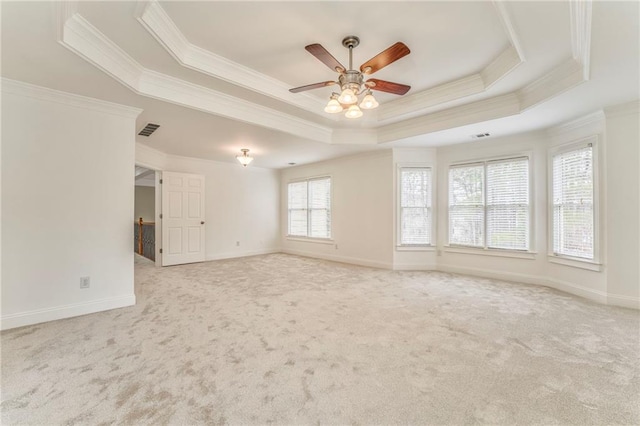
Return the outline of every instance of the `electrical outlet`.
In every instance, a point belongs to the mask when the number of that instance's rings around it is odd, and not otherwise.
[[[335,244],[335,249],[338,250],[338,246],[339,245]]]
[[[82,289],[91,287],[90,286],[90,277],[88,276],[84,277],[80,277],[80,288]]]
[[[238,241],[236,241],[236,246],[240,246],[240,242]]]
[[[442,252],[439,248],[437,251],[437,256],[442,256]]]

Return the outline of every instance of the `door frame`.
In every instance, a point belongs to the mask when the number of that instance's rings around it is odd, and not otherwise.
[[[162,266],[162,257],[160,251],[162,247],[162,225],[160,216],[162,211],[162,190],[160,182],[162,178],[162,171],[156,166],[135,160],[135,165],[146,168],[155,172],[155,205],[154,209],[155,221],[155,266],[159,267]],[[135,184],[135,176],[134,178],[134,186]]]

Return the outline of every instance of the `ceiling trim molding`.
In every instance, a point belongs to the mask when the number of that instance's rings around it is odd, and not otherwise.
[[[515,49],[518,56],[521,62],[525,62],[525,57],[524,52],[521,46],[520,41],[509,14],[506,8],[507,2],[501,1],[493,0],[493,4],[497,11],[504,30],[509,38],[511,46]]]
[[[592,18],[592,0],[576,0],[569,2],[570,10],[571,38],[572,50],[573,58],[581,64],[583,68],[583,76],[584,80],[589,80],[590,76],[590,60],[591,40]]]
[[[479,73],[484,83],[484,90],[488,89],[512,71],[521,64],[523,63],[517,51],[513,46],[510,46],[506,49]]]
[[[633,101],[622,104],[611,106],[604,109],[604,113],[607,118],[611,118],[629,115],[640,115],[640,101],[638,100]]]
[[[8,79],[3,77],[1,80],[1,90],[3,94],[12,94],[37,99],[43,101],[52,102],[78,108],[91,110],[118,116],[135,119],[143,111],[142,109],[110,102],[65,92],[15,80]]]
[[[391,124],[378,129],[378,143],[390,142],[424,134],[505,117],[521,113],[520,102],[516,93],[508,94],[455,107],[424,116],[418,117],[398,123]]]
[[[598,110],[598,111],[546,129],[547,135],[552,138],[558,138],[570,133],[580,130],[581,131],[586,131],[593,134],[602,132],[604,128],[605,115],[602,110]]]
[[[63,36],[60,43],[108,74],[138,94],[237,120],[254,124],[302,137],[327,143],[331,141],[332,129],[324,126],[259,105],[201,86],[144,68],[79,14],[75,13],[64,23]]]
[[[379,120],[384,121],[392,119],[411,112],[413,113],[451,101],[468,96],[480,93],[484,90],[484,83],[480,74],[473,74],[473,75],[446,83],[388,103],[381,105],[377,110]]]
[[[518,90],[517,94],[521,101],[523,111],[533,107],[572,88],[585,81],[584,78],[583,68],[579,62],[572,58],[570,58],[546,74]]]
[[[324,102],[308,94],[294,94],[289,91],[290,85],[220,56],[190,43],[174,22],[157,1],[153,0],[147,2],[142,14],[135,17],[142,25],[171,55],[182,66],[237,85],[287,103],[291,104],[327,118],[323,113]],[[327,117],[336,120],[335,115]]]

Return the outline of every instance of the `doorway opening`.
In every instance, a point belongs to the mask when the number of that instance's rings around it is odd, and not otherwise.
[[[135,191],[134,214],[134,252],[150,260],[155,262],[157,257],[156,252],[156,171],[141,166],[135,165]]]

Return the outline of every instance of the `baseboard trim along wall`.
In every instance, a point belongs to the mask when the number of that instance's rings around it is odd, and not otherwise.
[[[135,305],[136,301],[135,295],[126,295],[67,305],[54,307],[6,315],[1,317],[1,322],[0,329],[4,330],[56,320],[74,317],[119,308]]]
[[[283,251],[279,248],[271,248],[267,249],[243,251],[242,252],[207,254],[205,260],[207,261],[220,260],[260,255],[277,253],[281,253]]]
[[[426,271],[437,270],[437,264],[399,264],[395,263],[393,266],[393,270],[402,271]]]
[[[342,263],[352,264],[362,266],[385,269],[393,269],[393,264],[384,262],[373,261],[364,259],[343,256],[323,254],[321,253],[309,252],[298,250],[285,249],[280,252],[288,254],[297,255],[305,257],[316,258]]]

